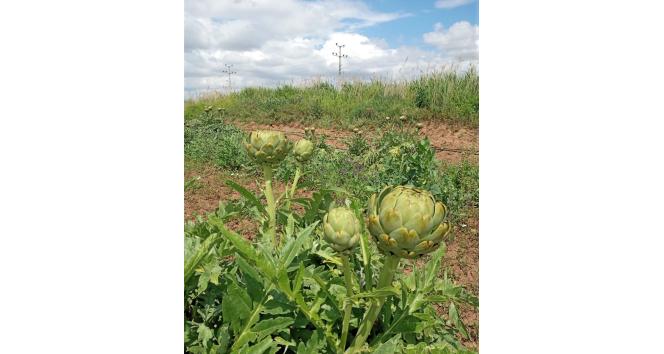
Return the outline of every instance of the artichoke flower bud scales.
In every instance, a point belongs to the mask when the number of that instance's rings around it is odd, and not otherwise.
[[[415,258],[423,254],[434,251],[439,245],[450,230],[450,222],[442,222],[448,209],[440,202],[436,202],[430,192],[410,187],[397,186],[384,188],[378,195],[373,195],[369,202],[369,218],[368,229],[382,251],[391,253],[401,258]]]
[[[313,144],[310,140],[305,139],[301,139],[294,145],[293,150],[294,155],[297,161],[301,162],[305,162],[310,158],[313,153],[314,149]]]
[[[341,252],[351,249],[358,244],[360,238],[361,226],[359,221],[353,210],[346,207],[338,207],[330,210],[323,218],[323,232],[324,238],[336,251]]]
[[[258,163],[262,165],[275,165],[282,161],[287,155],[291,147],[289,142],[282,132],[270,131],[254,131],[250,133],[249,141],[244,144],[248,154],[248,155]]]

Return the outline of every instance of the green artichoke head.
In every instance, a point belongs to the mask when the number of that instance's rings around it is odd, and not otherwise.
[[[368,229],[382,251],[391,253],[401,258],[416,258],[421,255],[435,250],[450,230],[450,222],[442,222],[448,210],[443,203],[435,201],[431,193],[427,191],[411,187],[401,186],[390,186],[383,189],[378,195],[374,194],[369,201]]]
[[[345,207],[339,207],[330,209],[323,219],[323,226],[324,238],[336,251],[341,252],[351,249],[357,245],[360,238],[361,228],[360,223],[356,215],[352,209]]]
[[[391,155],[397,157],[401,155],[401,151],[400,147],[396,146],[398,147],[393,147],[387,152]]]
[[[293,153],[298,162],[305,162],[310,158],[313,153],[314,149],[313,143],[309,140],[305,139],[301,139],[295,143],[293,149]]]
[[[250,135],[249,141],[244,144],[248,155],[258,163],[262,165],[268,165],[273,166],[284,160],[288,153],[291,147],[290,143],[283,133],[274,131],[253,131]]]

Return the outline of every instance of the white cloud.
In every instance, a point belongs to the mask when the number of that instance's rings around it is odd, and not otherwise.
[[[439,0],[435,2],[435,7],[440,8],[448,8],[446,9],[458,7],[464,5],[469,4],[475,1],[476,0]]]
[[[445,55],[462,60],[474,60],[478,59],[479,26],[473,25],[465,21],[461,21],[455,23],[446,30],[441,23],[436,23],[433,32],[424,33],[423,37],[424,41],[442,50]]]
[[[222,73],[225,64],[234,64],[233,69],[238,73],[232,77],[233,88],[252,86],[273,86],[283,84],[298,84],[319,78],[330,79],[336,77],[338,59],[331,54],[337,50],[335,42],[344,43],[343,53],[350,56],[342,62],[345,77],[365,79],[377,76],[390,79],[411,78],[427,71],[440,70],[443,66],[456,65],[463,68],[473,61],[459,62],[445,51],[426,51],[416,47],[402,47],[392,48],[381,38],[371,38],[353,32],[359,28],[393,20],[407,14],[399,13],[382,13],[371,10],[362,2],[346,0],[322,1],[238,1],[185,0],[185,46],[184,50],[185,92],[187,96],[200,92],[227,88],[227,76]]]
[[[280,1],[260,0],[186,0],[185,5],[185,48],[189,50],[221,46],[226,49],[240,49],[257,48],[268,40],[282,40],[300,36],[304,37],[323,36],[340,29],[347,29],[351,30],[393,20],[408,15],[404,13],[383,13],[372,11],[363,2],[344,0],[320,1],[307,1],[285,0]],[[201,40],[202,36],[208,40]]]

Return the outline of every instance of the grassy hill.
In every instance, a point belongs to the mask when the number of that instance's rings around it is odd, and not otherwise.
[[[240,91],[227,94],[211,94],[185,102],[185,119],[199,117],[206,107],[219,111],[225,117],[240,121],[251,121],[259,123],[287,123],[296,121],[311,125],[327,127],[334,126],[345,128],[379,125],[386,116],[395,117],[405,115],[414,120],[442,120],[477,127],[479,120],[479,75],[475,68],[463,73],[447,72],[430,74],[411,81],[392,81],[350,82],[342,84],[339,89],[326,82],[319,82],[307,87],[296,87],[287,85],[276,88],[245,88]]]

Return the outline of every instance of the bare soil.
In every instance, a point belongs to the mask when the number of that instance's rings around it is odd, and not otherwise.
[[[423,121],[423,128],[419,130],[418,134],[429,139],[432,145],[436,150],[436,157],[440,160],[454,163],[466,160],[473,162],[478,162],[479,140],[478,130],[461,126],[445,124],[438,121]],[[281,124],[263,124],[240,122],[234,122],[236,126],[246,131],[259,130],[274,130],[283,132],[286,136],[294,140],[304,137],[303,131],[305,126],[299,123]],[[327,138],[326,142],[331,146],[340,149],[346,148],[345,142],[353,133],[353,131],[322,128],[316,128],[316,135],[325,135]],[[407,129],[417,132],[418,130],[411,124],[407,124],[402,127],[398,125],[387,125],[391,129]],[[367,129],[365,132],[370,140],[377,137],[376,131]]]

